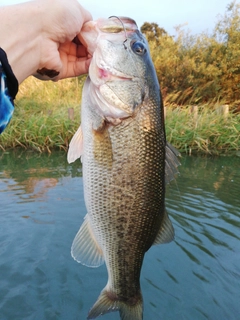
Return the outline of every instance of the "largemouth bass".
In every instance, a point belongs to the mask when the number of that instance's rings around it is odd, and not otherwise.
[[[94,319],[99,316],[112,311],[119,311],[122,320],[139,320],[143,318],[143,301],[140,286],[140,274],[145,252],[154,244],[170,242],[174,236],[174,231],[165,209],[165,183],[173,178],[178,166],[177,153],[166,141],[164,126],[163,106],[158,82],[146,39],[140,32],[132,19],[112,17],[108,18],[86,23],[81,33],[81,40],[87,47],[89,52],[93,55],[88,76],[83,89],[81,113],[81,125],[71,141],[67,161],[72,162],[81,157],[82,161],[84,192],[86,207],[88,212],[82,225],[73,242],[71,253],[74,259],[87,266],[97,267],[105,261],[108,273],[108,281],[97,301],[89,312],[88,319]]]

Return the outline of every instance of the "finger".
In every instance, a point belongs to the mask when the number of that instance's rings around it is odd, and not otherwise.
[[[58,49],[60,53],[65,53],[66,55],[76,57],[74,58],[88,57],[88,52],[85,46],[82,45],[78,39],[79,38],[75,38],[72,42],[66,42],[60,45]]]
[[[76,55],[78,58],[83,57],[88,57],[89,55],[88,51],[87,51],[86,47],[82,46],[84,45],[79,45],[78,47],[77,45],[76,51]]]
[[[77,61],[73,64],[73,68],[74,74],[73,76],[80,76],[80,75],[88,73],[89,67],[91,62],[91,58],[87,58],[89,59],[83,59],[85,60],[78,59],[78,61]]]
[[[90,62],[91,64],[91,58],[82,58],[75,60],[77,59],[69,59],[69,56],[68,59],[68,63],[67,68],[56,77],[50,80],[57,81],[61,79],[75,77],[88,73]]]
[[[87,57],[89,54],[86,47],[82,44],[78,36],[77,36],[72,40],[74,41],[72,41],[75,46],[76,44],[76,55],[78,58],[81,57]]]
[[[85,8],[80,5],[81,6],[82,14],[83,12],[84,22],[87,22],[93,19],[93,18],[90,12],[85,9]]]

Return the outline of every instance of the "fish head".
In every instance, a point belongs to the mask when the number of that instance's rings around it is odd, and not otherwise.
[[[81,42],[86,46],[88,51],[92,56],[92,60],[89,69],[89,76],[91,81],[90,92],[92,101],[98,108],[102,116],[108,119],[120,119],[130,117],[149,95],[149,83],[154,82],[158,87],[158,83],[153,65],[151,59],[148,44],[144,35],[139,31],[135,21],[129,18],[121,17],[111,17],[108,19],[100,19],[88,22],[84,25],[80,35]]]

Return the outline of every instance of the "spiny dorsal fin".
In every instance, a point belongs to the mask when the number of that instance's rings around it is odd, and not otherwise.
[[[74,239],[71,249],[71,254],[74,259],[78,262],[84,265],[91,267],[97,267],[103,264],[104,263],[104,259],[102,250],[98,244],[93,233],[89,220],[88,215],[86,215],[83,223]]]
[[[80,126],[72,138],[72,139],[69,145],[69,148],[67,156],[68,163],[72,163],[73,162],[77,159],[80,158],[83,152],[83,139],[81,126]]]
[[[166,144],[166,148],[165,169],[165,184],[167,184],[171,181],[175,179],[175,175],[178,174],[178,170],[177,168],[180,164],[180,163],[177,157],[181,156],[180,155],[180,154],[171,144],[167,142]]]
[[[154,244],[160,244],[167,243],[171,242],[174,238],[174,229],[166,211],[164,211],[164,216],[163,221],[160,228],[156,238],[154,242]]]

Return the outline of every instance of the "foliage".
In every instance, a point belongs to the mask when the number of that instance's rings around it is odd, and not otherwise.
[[[224,16],[220,16],[213,33],[210,37],[206,32],[196,36],[192,36],[189,32],[185,32],[180,25],[176,28],[177,36],[175,37],[168,35],[166,31],[154,23],[145,22],[140,30],[147,36],[153,60],[161,87],[165,103],[175,103],[177,104],[215,102],[219,101],[226,103],[240,102],[240,4],[235,1],[228,5],[226,12]]]

